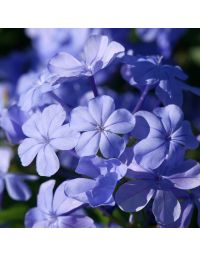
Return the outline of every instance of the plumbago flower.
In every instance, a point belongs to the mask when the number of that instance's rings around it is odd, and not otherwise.
[[[135,114],[137,123],[137,116],[145,119],[149,127],[149,131],[148,136],[135,145],[134,150],[134,154],[136,162],[144,167],[149,167],[154,169],[160,166],[166,158],[167,159],[173,161],[173,158],[179,150],[194,149],[198,146],[197,140],[192,133],[192,131],[189,122],[183,120],[184,116],[182,110],[178,106],[174,105],[167,105],[169,106],[154,109],[153,113],[146,111],[140,111]]]
[[[14,144],[18,144],[22,140],[26,137],[25,136],[22,131],[22,128],[21,128],[25,121],[28,119],[29,115],[21,110],[16,104],[15,104],[11,106],[2,110],[0,117],[0,126],[4,131],[8,140],[9,141]]]
[[[48,67],[51,73],[52,73],[59,77],[66,78],[75,78],[93,76],[94,74],[108,66],[115,58],[123,56],[125,50],[122,45],[114,41],[109,42],[109,38],[107,36],[97,35],[92,35],[85,43],[81,59],[79,60],[74,57],[70,54],[63,52],[58,54],[50,60]]]
[[[52,103],[52,98],[50,93],[57,89],[60,85],[58,82],[58,78],[49,73],[46,69],[44,72],[43,72],[39,75],[36,73],[30,73],[22,76],[19,81],[18,86],[19,99],[18,104],[23,111],[27,112],[38,107],[43,106],[46,104]]]
[[[176,196],[180,202],[181,206],[181,214],[179,218],[176,222],[171,223],[167,225],[161,225],[161,227],[168,228],[185,228],[189,227],[192,217],[194,209],[195,208],[197,208],[198,212],[198,216],[197,221],[198,226],[200,227],[200,188],[198,187],[193,189],[188,192],[188,191],[177,190],[175,193],[176,193]]]
[[[175,104],[181,106],[183,101],[183,97],[182,92],[184,91],[188,91],[198,95],[200,95],[200,89],[198,88],[187,85],[184,81],[187,79],[187,76],[182,70],[179,66],[174,66],[162,64],[162,57],[158,56],[139,57],[131,56],[125,56],[124,61],[127,65],[122,66],[122,75],[125,80],[131,85],[136,86],[139,90],[144,91],[146,87],[148,89],[155,88],[155,92],[158,97],[162,102],[165,105],[171,104]]]
[[[117,157],[124,151],[126,144],[124,139],[117,134],[124,134],[128,133],[133,129],[134,125],[134,120],[133,116],[129,111],[125,109],[121,109],[115,110],[115,105],[113,99],[109,96],[104,95],[94,98],[88,102],[88,107],[80,106],[72,110],[70,120],[70,127],[74,130],[82,133],[75,148],[76,151],[79,156],[91,156],[96,155],[99,149],[104,157],[108,158]]]
[[[126,177],[131,180],[122,185],[117,192],[115,198],[117,203],[121,209],[127,212],[136,212],[141,210],[148,204],[151,199],[153,199],[152,211],[154,215],[157,222],[162,225],[166,225],[177,221],[181,214],[181,206],[176,196],[176,189],[186,190],[195,188],[200,185],[200,165],[196,162],[192,160],[181,160],[180,157],[177,157],[177,162],[165,161],[161,166],[156,169],[152,170],[149,166],[145,168],[133,161],[129,166],[129,168]]]
[[[24,201],[28,200],[31,196],[31,192],[29,188],[26,184],[25,181],[33,181],[37,180],[37,176],[31,175],[26,175],[15,173],[8,173],[8,168],[9,170],[10,163],[12,156],[12,152],[10,148],[4,147],[0,147],[0,196],[2,196],[2,194],[5,188],[6,188],[7,191],[10,197],[15,200]]]
[[[65,190],[65,194],[80,201],[88,204],[92,207],[97,207],[103,205],[109,205],[113,206],[115,204],[114,199],[112,195],[118,181],[125,175],[128,167],[117,159],[112,159],[106,160],[96,156],[97,157],[85,157],[81,158],[78,165],[76,169],[76,173],[84,175],[89,178],[77,178],[66,182]]]
[[[59,105],[54,104],[47,107],[41,112],[39,111],[33,114],[28,121],[23,124],[22,128],[23,132],[28,137],[23,140],[18,149],[18,153],[23,166],[28,166],[33,160],[37,156],[36,160],[37,172],[42,176],[50,176],[54,174],[58,171],[59,167],[59,161],[57,156],[55,152],[57,150],[68,150],[73,149],[76,145],[78,141],[80,134],[69,127],[69,124],[64,124],[66,117],[66,113],[63,108]]]
[[[26,213],[25,220],[25,226],[29,228],[84,228],[91,228],[95,227],[93,220],[85,215],[82,211],[78,210],[84,205],[80,201],[67,197],[64,192],[64,189],[66,182],[61,183],[53,195],[53,191],[55,184],[55,180],[49,180],[41,185],[37,199],[37,207],[31,209]]]

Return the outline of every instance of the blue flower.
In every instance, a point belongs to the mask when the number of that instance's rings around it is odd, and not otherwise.
[[[75,149],[79,156],[89,156],[96,155],[99,149],[104,157],[108,158],[117,157],[124,151],[125,147],[125,140],[117,134],[124,134],[128,133],[133,129],[134,125],[134,120],[133,116],[129,111],[125,109],[121,109],[115,110],[115,105],[113,99],[109,96],[102,95],[93,99],[88,102],[88,107],[82,106],[76,108],[72,110],[71,114],[70,123],[70,127],[74,130],[81,132],[81,136]]]
[[[170,105],[160,108],[156,108],[152,113],[145,111],[140,111],[135,114],[137,124],[137,116],[145,119],[148,124],[149,128],[149,132],[147,137],[141,140],[134,148],[135,161],[145,167],[149,166],[150,168],[154,169],[160,166],[165,159],[170,159],[172,162],[174,155],[175,157],[179,150],[184,151],[187,149],[194,149],[198,146],[198,142],[192,133],[191,128],[189,122],[183,120],[183,112],[178,106],[174,105]]]
[[[4,131],[9,141],[14,144],[18,144],[19,142],[25,138],[21,128],[25,121],[28,119],[29,115],[21,110],[16,104],[14,104],[7,108],[3,109],[1,114],[0,117],[0,126]]]
[[[53,191],[55,184],[55,180],[49,180],[41,185],[37,199],[37,207],[31,209],[26,213],[25,220],[25,226],[29,228],[86,228],[90,228],[95,227],[93,220],[85,215],[82,211],[78,210],[84,205],[80,201],[67,197],[64,192],[64,189],[66,182],[64,182],[58,187],[53,196]]]
[[[163,103],[164,105],[171,104],[175,104],[181,106],[183,100],[182,91],[189,91],[200,96],[200,92],[199,88],[193,87],[188,85],[183,81],[187,79],[187,76],[182,70],[179,66],[174,66],[162,64],[162,58],[159,56],[142,57],[126,56],[123,61],[129,65],[123,66],[122,71],[122,77],[132,85],[143,91],[147,85],[150,89],[155,88],[155,92],[158,97]]]
[[[124,54],[124,47],[120,44],[114,41],[109,42],[109,40],[107,36],[94,35],[89,38],[85,44],[82,55],[82,58],[79,60],[74,57],[70,54],[63,52],[60,53],[51,59],[48,66],[51,73],[52,73],[59,77],[66,78],[75,78],[92,76],[96,73],[110,64],[115,58],[120,57]]]
[[[97,157],[84,157],[80,159],[80,160],[78,165],[76,169],[76,173],[86,176],[85,178],[77,178],[66,182],[65,191],[68,196],[76,199],[84,203],[86,203],[93,207],[97,207],[103,205],[109,205],[113,206],[115,203],[112,195],[116,186],[117,182],[125,175],[127,170],[127,166],[119,161],[118,159],[113,159],[105,160],[101,158]]]
[[[15,200],[23,201],[27,201],[31,196],[31,192],[29,188],[26,184],[25,181],[33,181],[37,180],[37,176],[14,173],[8,173],[8,168],[9,170],[10,163],[12,156],[12,152],[10,148],[4,147],[0,147],[0,160],[1,158],[0,165],[0,197],[1,197],[5,187],[10,197]]]
[[[182,212],[179,219],[175,222],[168,225],[161,226],[161,227],[170,228],[185,228],[189,227],[193,214],[195,207],[198,211],[198,214],[197,223],[200,228],[200,187],[198,187],[188,191],[182,191],[180,190],[176,191],[176,195],[178,199],[179,199],[181,204]]]
[[[126,177],[130,179],[127,183],[123,184],[119,189],[116,194],[116,201],[121,209],[127,212],[136,212],[141,210],[148,204],[151,199],[153,199],[152,211],[154,215],[157,222],[162,225],[166,225],[174,222],[178,220],[181,214],[181,207],[180,203],[177,198],[176,194],[176,190],[179,189],[186,190],[195,188],[200,185],[200,165],[196,162],[192,160],[186,160],[184,161],[179,158],[176,163],[170,161],[166,161],[158,168],[153,170],[149,167],[144,168],[133,161],[130,165]]]
[[[50,176],[57,172],[60,166],[58,158],[55,152],[57,150],[69,150],[75,147],[78,141],[80,134],[74,131],[70,128],[68,124],[63,124],[66,118],[66,114],[63,108],[59,105],[53,104],[43,110],[43,112],[37,112],[31,116],[31,117],[22,127],[23,132],[28,138],[24,139],[20,145],[18,149],[18,153],[21,160],[22,166],[28,166],[33,160],[37,155],[36,163],[37,167],[37,171],[40,175],[45,176]]]
[[[60,85],[58,82],[59,79],[55,76],[52,75],[46,70],[39,75],[36,73],[29,73],[21,77],[18,83],[18,87],[19,99],[18,104],[23,111],[27,112],[36,108],[52,103],[52,97],[47,93],[49,93],[57,89]]]

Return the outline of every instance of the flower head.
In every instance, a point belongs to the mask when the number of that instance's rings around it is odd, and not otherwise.
[[[86,216],[83,212],[79,210],[83,203],[74,199],[67,197],[64,192],[64,189],[66,182],[63,182],[56,190],[53,195],[53,191],[55,184],[55,180],[49,180],[41,185],[40,188],[37,199],[37,207],[31,209],[26,213],[25,220],[25,226],[29,228],[79,228],[84,227],[90,228],[95,227],[93,220]]]
[[[196,139],[192,133],[191,128],[189,122],[183,120],[183,112],[178,106],[174,105],[169,105],[162,108],[156,108],[152,113],[145,111],[139,111],[135,115],[143,118],[147,121],[149,127],[149,131],[148,136],[140,141],[134,148],[135,161],[145,167],[147,166],[154,169],[160,166],[165,159],[169,159],[173,160],[173,158],[179,150],[193,149],[197,147],[198,143]]]
[[[72,110],[71,114],[70,125],[71,128],[76,131],[81,132],[81,135],[77,145],[75,148],[79,156],[89,156],[96,155],[99,149],[105,158],[118,157],[122,153],[125,148],[125,140],[117,134],[124,134],[128,133],[133,129],[134,125],[134,120],[133,116],[129,111],[125,109],[121,109],[115,110],[115,105],[113,99],[109,96],[104,95],[95,98],[89,101],[87,107],[78,107]]]
[[[80,159],[80,160],[78,165],[76,169],[76,173],[86,176],[86,178],[77,178],[66,182],[65,191],[67,195],[76,199],[80,201],[88,204],[93,207],[97,207],[101,205],[114,205],[115,203],[112,195],[116,186],[117,182],[125,175],[127,170],[127,166],[119,161],[118,159],[113,159],[105,160],[101,158],[97,157],[84,157]]]
[[[63,52],[58,54],[50,60],[49,65],[49,71],[59,77],[68,78],[74,78],[86,76],[92,76],[96,73],[110,64],[115,58],[123,55],[124,51],[124,47],[120,44],[114,41],[109,42],[108,36],[94,35],[89,38],[85,44],[82,55],[80,60],[77,59],[70,54]]]
[[[63,124],[66,118],[66,114],[63,108],[59,105],[53,104],[43,110],[43,112],[37,112],[31,116],[31,117],[22,127],[22,129],[27,138],[23,140],[18,149],[18,153],[21,160],[23,166],[28,166],[33,160],[37,155],[36,163],[37,167],[37,171],[40,175],[45,176],[50,176],[57,172],[59,168],[59,161],[57,156],[55,152],[57,150],[69,150],[75,147],[78,141],[79,133],[71,129],[68,124]]]
[[[181,214],[181,206],[176,195],[176,190],[179,189],[186,190],[195,188],[200,185],[200,165],[196,162],[192,160],[188,160],[184,161],[178,158],[176,163],[170,161],[166,161],[158,168],[153,170],[149,167],[144,168],[133,161],[129,166],[129,169],[126,176],[131,180],[124,184],[120,187],[116,194],[116,201],[120,207],[122,209],[127,212],[132,212],[139,211],[147,205],[152,198],[153,202],[152,210],[158,224],[166,225],[177,221]]]

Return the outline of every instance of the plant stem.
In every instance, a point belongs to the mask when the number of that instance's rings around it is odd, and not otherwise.
[[[68,104],[67,104],[59,97],[53,92],[51,92],[53,91],[49,92],[49,95],[55,100],[59,103],[60,103],[63,108],[70,110],[72,109],[72,106]]]
[[[149,91],[149,85],[146,85],[146,86],[139,99],[139,100],[136,105],[133,111],[133,114],[137,112],[141,107],[145,99],[145,98],[147,95]]]
[[[94,76],[91,76],[91,82],[92,90],[95,98],[96,97],[99,95],[98,92],[95,80]]]

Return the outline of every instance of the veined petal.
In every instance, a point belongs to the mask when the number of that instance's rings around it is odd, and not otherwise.
[[[57,172],[60,166],[59,160],[53,148],[49,145],[44,145],[40,150],[38,153],[36,160],[37,171],[39,175],[44,176],[50,177],[51,176]]]
[[[124,109],[120,109],[113,112],[108,119],[105,124],[104,127],[106,130],[106,131],[110,131],[114,133],[121,134],[125,134],[132,131],[134,127],[135,120],[133,116],[128,110]]]
[[[75,148],[76,151],[78,155],[82,157],[83,156],[91,156],[96,155],[97,151],[98,153],[100,138],[100,133],[97,131],[87,131],[89,132],[84,132],[80,137],[77,145]]]
[[[50,143],[55,149],[62,150],[68,150],[72,149],[77,145],[80,135],[81,134],[73,130],[69,127],[69,123],[65,125],[61,126],[54,131],[51,135],[51,138]]]
[[[80,201],[80,202],[87,203],[88,203],[88,197],[86,193],[87,192],[91,190],[95,187],[96,183],[96,181],[91,179],[81,178],[75,178],[77,179],[70,180],[66,182],[65,191],[65,192],[68,197],[71,197]]]
[[[145,207],[154,195],[154,189],[152,189],[152,186],[151,181],[132,181],[124,184],[119,188],[115,196],[115,198],[116,202],[123,211],[128,212],[132,212],[139,211]]]
[[[172,104],[165,107],[160,108],[156,108],[153,112],[160,118],[166,131],[170,133],[172,133],[177,130],[180,126],[183,120],[183,113],[181,109],[176,105],[175,105]]]
[[[41,125],[42,115],[40,112],[37,112],[34,114],[23,124],[22,129],[24,134],[28,137],[34,138],[40,140],[42,139],[43,129]],[[39,121],[41,122],[38,122]]]
[[[95,120],[97,124],[102,125],[103,125],[115,109],[115,104],[113,99],[109,96],[103,95],[104,96],[97,97],[93,99],[91,99],[88,103],[88,108],[89,112],[94,120]]]
[[[147,138],[139,142],[134,148],[134,153],[135,159],[137,163],[142,165],[144,168],[151,169],[155,169],[160,166],[165,159],[168,151],[168,144],[163,139],[147,137]]]
[[[44,145],[37,140],[33,138],[27,138],[22,141],[23,142],[19,145],[18,150],[18,154],[20,158],[21,162],[23,166],[27,166],[31,163],[43,146]]]
[[[57,189],[56,189],[53,200],[53,208],[54,212],[58,215],[66,214],[69,212],[74,211],[83,204],[82,203],[82,202],[76,200],[72,198],[67,197],[66,193],[65,192],[65,188],[67,183],[66,181],[62,183],[61,183]]]
[[[101,153],[102,153],[104,157],[108,158],[119,157],[124,150],[126,145],[124,139],[118,135],[115,134],[110,132],[102,132],[101,135],[100,143],[100,147]]]
[[[27,228],[31,228],[33,227],[35,223],[40,222],[45,220],[45,216],[43,212],[39,210],[41,209],[38,208],[36,207],[31,209],[26,213],[25,218],[25,227]]]
[[[180,216],[181,212],[181,208],[180,204],[177,199],[171,191],[164,191],[158,190],[156,193],[155,200],[154,198],[153,206],[152,210],[157,222],[160,224],[166,225],[176,221]]]
[[[48,181],[43,183],[40,187],[37,199],[37,204],[38,208],[44,212],[44,213],[48,214],[53,212],[53,191],[55,184],[55,180],[50,180]]]
[[[42,113],[42,121],[44,128],[45,136],[47,136],[51,137],[52,133],[56,131],[64,122],[66,118],[66,113],[60,104],[54,104],[45,108]]]
[[[26,201],[30,199],[31,195],[31,191],[24,181],[20,177],[15,174],[8,174],[7,176],[6,174],[5,181],[6,187],[9,195],[12,199],[22,201]]]
[[[110,42],[106,50],[102,59],[103,63],[103,68],[107,66],[113,59],[119,56],[122,57],[120,56],[124,53],[125,49],[120,43],[113,41],[111,42]]]
[[[87,107],[83,107],[81,106],[72,110],[70,118],[70,127],[75,130],[80,132],[85,131],[92,131],[96,129],[97,125],[96,121],[93,119],[89,112]]]
[[[192,167],[186,171],[184,172],[177,173],[168,177],[169,180],[174,183],[174,185],[176,188],[188,190],[188,189],[192,189],[197,187],[200,186],[200,164],[197,163],[197,164]]]
[[[87,66],[90,66],[95,65],[96,62],[100,60],[101,60],[108,45],[108,43],[109,41],[107,36],[95,35],[93,36],[91,36],[87,41],[84,47],[83,58]]]
[[[71,55],[67,53],[63,52],[59,53],[54,57],[51,59],[48,65],[48,68],[50,72],[56,74],[57,76],[66,78],[77,77],[81,76],[83,74],[84,68],[83,64]]]

